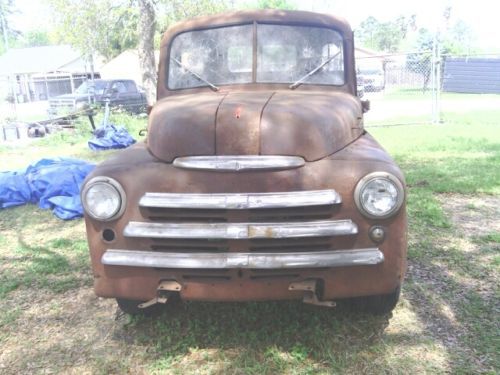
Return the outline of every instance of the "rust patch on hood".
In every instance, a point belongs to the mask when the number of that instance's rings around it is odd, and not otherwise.
[[[260,130],[261,114],[273,93],[261,92],[240,92],[238,93],[231,93],[226,96],[221,104],[217,113],[216,130],[216,153],[219,155],[260,155]]]
[[[204,155],[215,155],[215,120],[218,108],[225,95],[216,93],[201,93],[196,95],[185,95],[172,97],[161,100],[155,104],[149,118],[147,143],[151,153],[160,160],[170,162],[175,158],[181,156]]]

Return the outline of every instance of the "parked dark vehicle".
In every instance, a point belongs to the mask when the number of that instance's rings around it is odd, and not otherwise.
[[[363,127],[363,114],[370,106],[357,97],[354,57],[353,33],[346,22],[333,16],[306,12],[264,10],[240,12],[199,18],[177,24],[168,30],[162,39],[156,103],[150,113],[147,140],[118,153],[94,169],[81,188],[96,295],[116,299],[123,311],[130,313],[148,312],[179,297],[184,300],[230,301],[297,299],[317,305],[334,306],[337,301],[345,301],[359,309],[376,313],[387,313],[393,309],[398,299],[406,268],[406,234],[405,183],[403,174],[393,160]]]
[[[373,58],[364,58],[359,60],[357,68],[358,70],[358,79],[361,78],[363,82],[364,90],[367,92],[375,92],[380,91],[385,89],[385,73],[383,64],[380,60]]]
[[[139,89],[134,81],[125,79],[113,80],[96,79],[96,80],[88,80],[84,82],[77,88],[73,94],[60,95],[49,100],[49,112],[52,114],[69,113],[84,110],[93,106],[104,106],[108,100],[111,107],[120,107],[132,113],[140,113],[145,111],[147,103],[145,94]]]
[[[358,73],[356,78],[357,80],[357,94],[359,98],[363,98],[365,93],[365,88],[364,79],[362,75],[359,74]]]

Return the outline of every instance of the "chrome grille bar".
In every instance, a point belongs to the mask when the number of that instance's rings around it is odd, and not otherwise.
[[[193,194],[165,193],[156,193],[148,192],[140,199],[139,204],[141,207],[152,208],[171,208],[194,209],[244,209],[277,208],[304,207],[328,205],[332,205],[341,203],[341,196],[334,190],[331,189],[327,190],[304,191],[269,193],[220,194]]]
[[[129,222],[125,228],[123,234],[126,237],[157,238],[178,238],[201,239],[249,239],[268,238],[268,239],[279,238],[321,237],[347,235],[357,234],[358,230],[357,225],[350,220],[331,220],[327,221],[289,222],[263,223],[160,223],[138,222]]]
[[[241,268],[246,269],[269,269],[292,268],[310,268],[356,266],[376,265],[384,261],[383,253],[377,248],[312,252],[276,253],[198,253],[194,256],[190,253],[167,253],[133,250],[108,249],[103,255],[101,261],[105,265],[165,268],[214,269]]]
[[[302,157],[296,156],[266,155],[223,155],[221,156],[197,156],[179,157],[174,160],[173,165],[180,168],[209,170],[216,171],[237,171],[260,170],[280,170],[296,168],[305,165],[305,161]]]

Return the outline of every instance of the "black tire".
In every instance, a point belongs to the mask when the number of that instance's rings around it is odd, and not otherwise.
[[[139,315],[152,317],[160,315],[164,311],[169,307],[176,303],[179,299],[177,294],[173,294],[169,298],[166,304],[157,303],[146,308],[140,308],[139,305],[145,301],[130,300],[128,299],[116,298],[116,301],[120,309],[125,313],[131,315]]]
[[[395,291],[389,294],[360,297],[352,298],[345,301],[351,310],[370,314],[375,315],[385,315],[390,313],[395,307],[399,299],[401,287],[399,285],[395,290]]]

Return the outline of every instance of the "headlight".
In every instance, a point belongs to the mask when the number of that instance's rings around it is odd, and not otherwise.
[[[396,177],[391,174],[383,172],[375,172],[367,175],[360,180],[355,188],[354,197],[355,202],[358,208],[364,216],[371,218],[381,219],[390,217],[399,210],[404,200],[404,189],[402,184]]]
[[[123,212],[125,208],[125,194],[123,189],[119,183],[115,180],[107,177],[95,177],[86,183],[82,191],[81,197],[83,206],[85,210],[92,218],[103,221],[108,221],[119,217]]]

